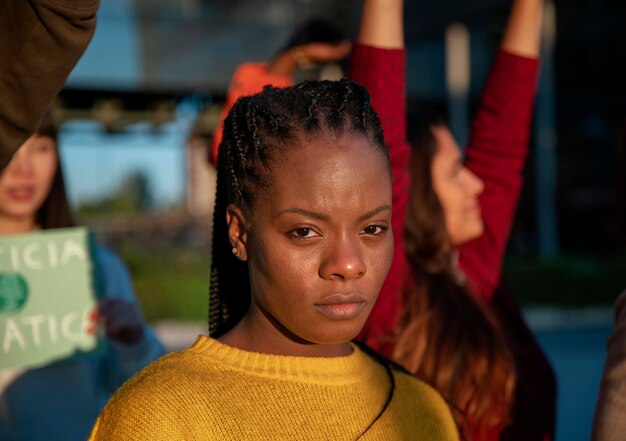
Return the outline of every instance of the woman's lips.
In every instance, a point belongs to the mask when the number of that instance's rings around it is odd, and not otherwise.
[[[29,187],[17,187],[9,188],[7,191],[9,198],[17,202],[25,202],[31,200],[34,195],[35,191],[33,187],[27,186]]]
[[[469,215],[481,216],[481,208],[479,204],[475,204],[468,207],[467,207],[466,211],[468,214]]]
[[[350,320],[355,318],[359,315],[366,305],[367,303],[366,299],[360,294],[335,294],[324,298],[321,302],[314,305],[315,308],[323,315],[332,320]]]

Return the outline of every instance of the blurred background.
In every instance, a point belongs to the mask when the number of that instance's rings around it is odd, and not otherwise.
[[[160,326],[166,323],[190,323],[202,332],[206,324],[215,170],[205,160],[231,74],[241,62],[271,59],[297,25],[313,16],[326,16],[342,27],[351,39],[355,35],[360,2],[355,0],[265,0],[108,0],[102,3],[95,37],[55,103],[54,111],[63,122],[59,144],[71,201],[78,221],[91,227],[103,242],[120,252],[128,264],[148,320]],[[626,15],[626,3],[606,0],[547,1],[544,32],[542,69],[533,128],[531,155],[525,173],[526,182],[505,263],[504,278],[518,300],[557,372],[559,383],[557,440],[588,440],[607,338],[612,325],[612,302],[626,286],[626,202],[617,184],[626,170],[617,160],[617,143],[626,119],[626,35],[623,28]],[[406,1],[409,105],[430,106],[445,114],[460,145],[466,140],[471,117],[505,24],[511,2],[504,0],[441,0],[437,2]],[[345,65],[325,67],[333,72],[307,71],[303,76],[336,75]]]

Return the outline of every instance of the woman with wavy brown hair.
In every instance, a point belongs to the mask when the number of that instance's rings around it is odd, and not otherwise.
[[[474,439],[497,439],[486,435],[507,422],[511,412],[516,375],[514,358],[499,320],[485,298],[478,297],[472,290],[474,282],[460,268],[460,254],[456,246],[481,235],[483,227],[478,196],[484,191],[483,181],[460,162],[460,153],[443,121],[433,115],[413,124],[418,130],[410,137],[412,148],[408,171],[412,178],[405,220],[404,246],[411,278],[405,287],[403,311],[397,331],[392,357],[421,378],[426,379],[465,413]]]
[[[459,148],[442,120],[428,117],[410,125],[410,152],[407,144],[404,103],[397,95],[405,91],[404,64],[394,63],[394,59],[405,55],[401,44],[388,45],[382,37],[402,24],[402,3],[397,0],[366,0],[364,6],[360,32],[352,62],[352,77],[366,86],[372,96],[372,103],[384,122],[386,113],[396,114],[384,130],[394,169],[393,225],[404,222],[404,229],[394,228],[396,239],[395,259],[378,301],[361,336],[369,344],[404,365],[407,369],[439,390],[465,418],[468,433],[475,440],[522,439],[551,440],[554,423],[554,380],[550,369],[519,313],[519,308],[498,290],[501,262],[522,183],[521,175],[526,157],[531,113],[536,87],[542,0],[515,0],[502,45],[485,86],[464,161]],[[527,369],[524,349],[529,348],[539,360],[539,370]],[[548,402],[547,417],[527,408],[527,400],[538,407],[538,401]],[[537,371],[548,386],[546,390],[533,378]]]

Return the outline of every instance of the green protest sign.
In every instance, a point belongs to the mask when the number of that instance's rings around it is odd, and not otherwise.
[[[43,366],[54,361],[97,352],[100,348],[101,336],[87,332],[92,324],[91,315],[97,305],[90,234],[86,228],[73,228],[45,230],[27,234],[0,237],[0,368],[22,368]]]

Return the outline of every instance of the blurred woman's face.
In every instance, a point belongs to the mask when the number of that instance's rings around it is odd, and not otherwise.
[[[0,220],[15,222],[30,222],[34,228],[36,214],[48,195],[55,174],[58,166],[58,157],[54,140],[49,137],[34,134],[16,152],[8,165],[0,174]]]
[[[391,180],[387,162],[382,153],[361,136],[349,134],[339,137],[317,138],[284,154],[271,168],[271,187],[261,193],[254,204],[251,225],[241,239],[245,244],[244,254],[248,261],[252,296],[251,310],[244,319],[262,346],[256,346],[259,351],[297,355],[337,355],[360,331],[373,306],[391,263],[393,252],[393,239],[391,229]]]
[[[431,130],[437,145],[437,150],[433,159],[431,170],[434,190],[443,209],[447,233],[452,243],[456,246],[480,236],[484,229],[478,197],[482,193],[484,186],[483,182],[472,172],[463,166],[460,150],[450,131],[444,127],[435,126]]]

